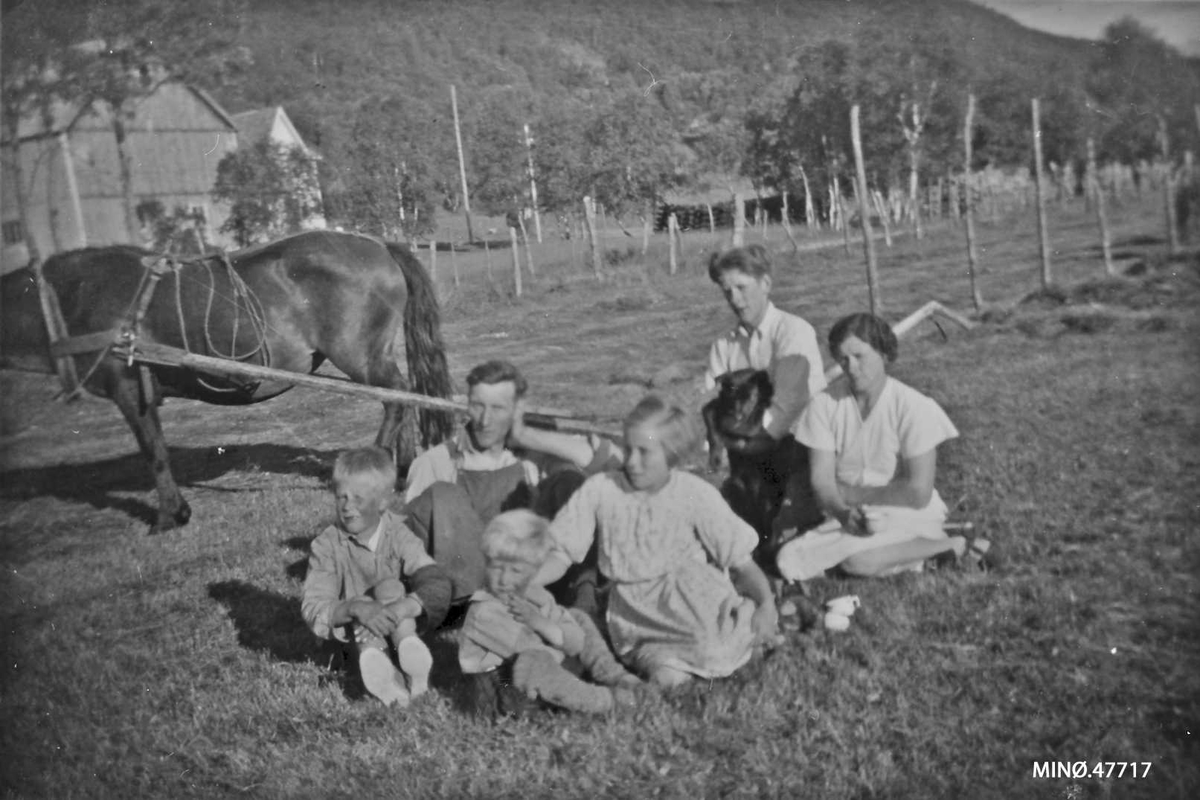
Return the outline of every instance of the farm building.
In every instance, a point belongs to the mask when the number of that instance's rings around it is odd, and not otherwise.
[[[0,253],[0,266],[5,272],[28,263],[27,239],[33,239],[42,255],[89,245],[128,243],[131,238],[125,221],[118,155],[108,109],[99,103],[82,107],[59,103],[52,110],[48,126],[37,114],[20,121],[18,142],[0,142],[0,207],[3,217],[3,249]],[[148,220],[142,212],[156,206],[168,215],[180,207],[203,217],[208,243],[232,248],[233,240],[218,231],[230,212],[223,204],[214,201],[211,194],[221,159],[240,145],[265,136],[286,145],[297,145],[307,150],[281,107],[231,116],[205,91],[176,81],[167,81],[135,103],[132,115],[126,122],[126,149],[130,157],[133,192],[144,242],[149,241]],[[11,159],[20,158],[29,231],[22,230]],[[323,218],[312,218],[304,227],[325,227]]]
[[[297,147],[306,154],[315,158],[316,154],[307,146],[281,105],[232,114],[232,119],[238,131],[239,146],[246,147],[264,139],[275,144],[288,148]],[[326,221],[323,214],[317,213],[306,218],[302,225],[303,229],[322,229],[326,227]],[[311,205],[318,208],[322,207],[319,184],[314,161],[314,172],[311,178],[310,185],[313,196]]]

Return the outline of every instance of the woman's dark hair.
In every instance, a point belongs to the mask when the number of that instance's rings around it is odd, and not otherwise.
[[[715,253],[710,257],[708,272],[710,279],[715,283],[719,283],[722,275],[729,271],[739,271],[753,278],[758,279],[771,275],[772,267],[766,248],[756,244],[743,247],[738,247]]]
[[[868,313],[855,313],[839,319],[831,328],[828,337],[829,353],[836,359],[839,346],[847,339],[853,336],[868,344],[889,363],[894,362],[898,354],[898,340],[890,325],[879,317]]]

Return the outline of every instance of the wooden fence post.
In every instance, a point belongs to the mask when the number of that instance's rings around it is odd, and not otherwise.
[[[1101,235],[1101,240],[1105,271],[1108,276],[1115,276],[1115,270],[1112,258],[1111,240],[1106,211],[1106,199],[1099,178],[1095,157],[1095,148],[1093,139],[1089,137],[1087,141],[1087,168],[1089,179],[1088,190],[1093,199]]]
[[[436,240],[431,238],[429,244],[430,266],[430,277],[436,296],[438,287],[437,268],[437,249]]]
[[[973,126],[976,103],[976,99],[973,93],[969,93],[964,126],[964,181],[966,193],[966,201],[964,210],[969,282],[973,305],[977,311],[981,309],[983,302],[978,283],[978,272],[974,220],[974,206],[972,188]]]
[[[453,118],[463,197],[463,204],[467,229],[468,241],[474,241],[468,189],[465,167],[465,161],[459,119],[455,86],[451,84],[451,94]]]
[[[592,266],[595,276],[598,280],[602,278],[602,267],[600,247],[597,233],[595,204],[591,197],[584,197],[583,202],[585,214],[585,221],[590,242]]]
[[[809,182],[805,171],[801,167],[800,174],[805,194],[805,224],[807,229],[819,228],[819,220],[816,216]]]
[[[799,248],[791,227],[787,190],[782,193],[783,205],[783,209],[781,218],[783,229],[793,248],[793,254],[798,253]]]
[[[858,194],[861,219],[861,226],[867,265],[867,278],[870,310],[872,314],[879,314],[882,309],[882,299],[880,293],[877,262],[871,226],[867,183],[860,128],[860,109],[858,103],[851,106],[851,136],[856,165],[857,181],[856,194]]]
[[[733,202],[734,206],[734,225],[732,237],[732,247],[741,247],[744,243],[746,219],[745,215],[744,198],[740,193],[735,193]]]
[[[523,219],[523,214],[518,210],[518,220],[520,228],[522,242],[525,248],[528,267],[531,277],[536,278],[536,272],[533,259],[526,228]]]
[[[669,274],[673,276],[677,271],[677,248],[678,226],[676,215],[672,212],[668,217],[669,260]]]
[[[871,194],[871,198],[874,206],[881,219],[881,224],[884,231],[885,245],[890,249],[892,246],[892,238],[890,228],[890,209],[879,190],[874,190]]]
[[[451,242],[450,252],[451,258],[454,287],[460,287],[460,276],[457,259],[456,250],[453,242]]]
[[[484,238],[485,260],[487,277],[489,285],[494,285],[493,265],[489,242]]]
[[[1038,98],[1033,98],[1031,103],[1035,164],[1035,184],[1041,263],[1041,282],[1043,288],[1047,288],[1052,282],[1050,257],[1045,205],[1045,193],[1042,158],[1042,148],[1040,122],[1040,111]]]
[[[520,265],[518,236],[516,228],[509,226],[512,255],[515,295],[518,298],[522,296],[522,279]]]
[[[642,238],[641,255],[644,259],[647,254],[652,226],[652,219],[654,215],[654,203],[651,201],[646,201],[645,212],[642,217]]]

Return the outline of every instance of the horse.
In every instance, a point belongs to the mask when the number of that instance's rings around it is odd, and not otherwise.
[[[409,382],[399,367],[402,351],[416,392],[447,398],[452,390],[441,334],[438,306],[430,278],[406,246],[352,233],[309,231],[229,254],[163,265],[161,255],[129,245],[84,248],[55,255],[45,261],[41,274],[57,300],[67,337],[124,333],[146,342],[308,374],[327,360],[356,382],[406,391]],[[180,366],[142,365],[122,359],[100,344],[94,352],[71,354],[83,389],[114,401],[130,426],[157,485],[158,506],[152,534],[186,524],[192,514],[174,479],[157,409],[165,396],[183,397],[223,405],[252,404],[275,397],[293,386],[286,382],[203,375]],[[54,374],[55,365],[34,272],[28,266],[0,278],[0,366]],[[384,416],[375,443],[392,451],[402,469],[414,456],[411,437],[401,435],[405,412],[399,402],[384,402]],[[451,434],[454,418],[447,411],[421,411],[420,432],[426,446]]]
[[[774,553],[783,542],[783,537],[802,532],[818,524],[822,517],[812,493],[807,449],[790,435],[776,441],[762,428],[762,419],[773,398],[773,387],[767,371],[741,368],[718,377],[718,395],[702,408],[709,446],[709,469],[719,470],[723,451],[728,453],[729,475],[721,487],[722,494],[736,514],[754,528],[760,538],[755,558],[762,564],[773,567]]]

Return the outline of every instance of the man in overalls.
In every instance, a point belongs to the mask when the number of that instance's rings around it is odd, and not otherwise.
[[[551,518],[588,475],[620,464],[619,450],[607,443],[524,426],[521,416],[521,402],[528,384],[514,364],[491,360],[472,369],[468,376],[468,423],[453,438],[421,454],[410,466],[405,493],[409,524],[432,556],[451,576],[454,603],[465,601],[483,585],[484,562],[479,539],[487,522],[502,511],[526,507]],[[595,571],[584,569],[564,577],[562,597],[565,604],[588,605],[594,592]]]

